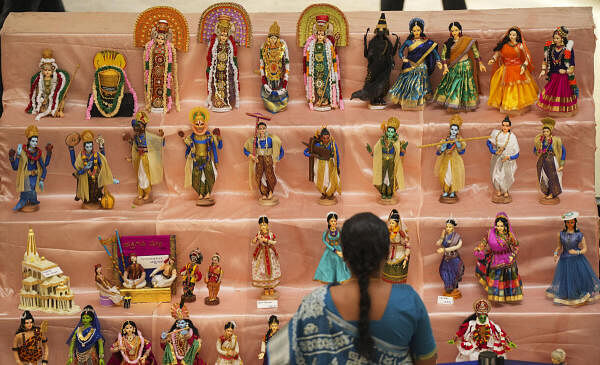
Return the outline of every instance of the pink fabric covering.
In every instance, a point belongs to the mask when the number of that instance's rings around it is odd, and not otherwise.
[[[155,203],[133,208],[136,177],[130,163],[124,159],[131,151],[120,135],[131,131],[130,118],[84,118],[94,70],[91,58],[102,48],[118,49],[126,55],[129,80],[136,91],[143,92],[143,49],[132,47],[131,32],[137,14],[93,13],[10,13],[2,31],[5,114],[0,121],[0,251],[3,255],[0,267],[0,343],[10,343],[19,322],[16,293],[20,290],[22,260],[29,226],[35,230],[39,254],[56,262],[70,278],[78,306],[99,301],[92,274],[95,263],[111,266],[96,236],[106,237],[117,229],[124,235],[177,234],[177,268],[183,267],[191,250],[199,246],[206,257],[201,267],[205,274],[211,254],[219,251],[224,272],[219,306],[205,306],[202,298],[208,294],[204,283],[196,285],[197,302],[187,305],[203,340],[200,356],[211,364],[216,358],[215,343],[226,321],[236,320],[242,358],[255,362],[270,314],[277,314],[283,326],[296,310],[303,295],[317,285],[311,280],[322,253],[321,234],[326,225],[325,216],[330,209],[338,212],[341,220],[366,209],[385,219],[392,207],[376,204],[378,193],[371,183],[372,160],[364,148],[365,143],[374,144],[381,133],[380,123],[393,115],[401,119],[399,133],[409,141],[404,166],[407,189],[399,194],[398,210],[408,226],[412,254],[408,281],[421,295],[429,311],[442,363],[454,360],[457,347],[445,344],[472,309],[472,302],[484,294],[474,276],[476,259],[470,254],[487,231],[498,211],[506,211],[520,242],[519,271],[525,286],[522,304],[493,307],[491,315],[520,347],[510,352],[510,358],[546,362],[552,349],[562,346],[568,353],[570,364],[593,364],[599,357],[600,303],[577,308],[556,306],[543,295],[555,271],[552,256],[562,224],[560,214],[572,209],[580,212],[578,227],[584,232],[588,246],[587,258],[597,269],[597,221],[594,197],[594,106],[592,101],[594,37],[590,7],[417,13],[386,12],[389,28],[405,38],[407,20],[414,15],[427,20],[426,34],[439,43],[448,39],[447,24],[460,19],[465,34],[478,40],[483,61],[490,59],[493,47],[510,25],[519,24],[525,33],[537,72],[542,59],[543,45],[559,21],[570,29],[570,36],[577,44],[577,78],[580,89],[579,112],[575,117],[558,118],[554,134],[562,138],[568,152],[560,206],[543,206],[538,203],[533,137],[540,132],[542,114],[535,110],[511,119],[521,147],[512,204],[500,207],[490,202],[489,155],[484,141],[470,141],[465,154],[466,186],[457,205],[439,204],[440,186],[434,173],[435,155],[434,149],[417,149],[416,145],[435,142],[447,134],[450,113],[430,104],[421,112],[402,111],[395,106],[383,111],[367,110],[366,103],[346,100],[345,111],[310,112],[304,97],[300,49],[294,40],[298,13],[251,15],[255,37],[252,49],[240,48],[238,56],[241,86],[240,109],[226,113],[212,113],[209,126],[221,128],[225,147],[220,154],[219,175],[214,189],[215,207],[195,207],[196,193],[184,188],[184,146],[176,132],[189,130],[187,111],[206,102],[205,59],[207,44],[198,44],[193,31],[189,53],[179,53],[178,66],[182,112],[150,115],[149,130],[165,129],[165,182],[153,189]],[[260,96],[260,76],[253,72],[258,68],[258,50],[275,18],[290,48],[289,109],[273,117],[268,127],[284,141],[285,157],[275,168],[279,181],[275,193],[281,204],[268,208],[259,206],[248,188],[247,160],[242,153],[243,142],[253,134],[254,121],[244,113],[264,110]],[[90,129],[105,138],[108,162],[121,184],[109,188],[117,202],[111,211],[86,211],[74,200],[75,184],[64,139],[68,133]],[[28,124],[38,125],[41,146],[51,141],[55,147],[38,213],[12,213],[11,208],[16,201],[15,176],[7,161],[8,149],[25,142],[24,131]],[[29,79],[37,69],[40,51],[50,46],[60,67],[70,72],[81,64],[67,97],[64,119],[45,118],[37,122],[23,110],[28,103]],[[308,180],[302,143],[326,122],[340,147],[343,196],[335,207],[318,206],[319,194]],[[251,287],[251,239],[256,232],[258,215],[268,214],[271,228],[277,234],[282,276],[278,309],[256,310],[256,302],[262,291]],[[435,243],[447,218],[451,215],[459,223],[457,230],[463,238],[464,277],[459,287],[464,297],[451,306],[436,304],[444,286],[437,271],[440,259]],[[160,344],[160,334],[172,325],[168,304],[133,304],[130,309],[96,306],[105,338],[114,339],[125,319],[132,318],[153,343]],[[367,69],[361,42],[366,27],[375,27],[379,12],[346,13],[350,26],[350,46],[339,49],[344,90],[360,89]],[[504,116],[486,105],[491,71],[480,74],[483,99],[477,112],[460,114],[465,121],[460,132],[465,137],[484,136],[499,125]],[[36,320],[49,319],[50,363],[65,363],[67,347],[63,344],[80,315],[58,316],[35,312]],[[12,363],[12,353],[0,350],[0,363]],[[188,24],[197,24],[200,14],[187,14]],[[442,73],[437,69],[431,80],[435,88]],[[155,348],[157,358],[162,358],[162,351]]]

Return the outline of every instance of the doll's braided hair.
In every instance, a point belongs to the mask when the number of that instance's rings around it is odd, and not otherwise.
[[[368,292],[369,280],[372,275],[378,273],[382,263],[389,254],[389,234],[387,226],[384,222],[372,213],[358,213],[344,223],[341,235],[341,243],[345,261],[353,275],[357,278],[360,292],[359,307],[358,333],[357,347],[359,354],[370,360],[373,359],[375,343],[370,333],[370,321],[369,314],[371,306],[371,299]]]

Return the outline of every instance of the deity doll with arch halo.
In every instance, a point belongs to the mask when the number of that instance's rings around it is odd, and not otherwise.
[[[347,21],[342,11],[333,5],[325,4],[314,4],[305,9],[298,20],[297,33],[298,46],[303,47],[303,69],[306,97],[310,110],[327,111],[338,108],[344,110],[341,86],[340,60],[335,47],[347,46],[348,42],[348,26]]]
[[[261,96],[264,105],[267,110],[272,113],[276,113],[286,110],[288,103],[288,94],[287,87],[289,75],[289,55],[287,43],[280,36],[280,27],[275,21],[269,29],[267,39],[262,45],[260,51],[260,64],[261,80],[262,84],[261,89]]]
[[[35,114],[35,120],[38,120],[45,116],[60,117],[64,116],[63,108],[66,94],[70,86],[71,79],[69,73],[59,68],[53,56],[53,52],[49,49],[45,49],[42,53],[42,57],[39,63],[39,71],[31,77],[31,85],[29,95],[29,102],[25,112]]]
[[[231,111],[233,107],[239,109],[240,101],[239,71],[237,57],[237,50],[238,46],[250,47],[252,35],[251,23],[248,13],[241,5],[233,3],[217,3],[208,7],[202,14],[199,25],[198,38],[198,43],[208,43],[206,72],[208,95],[207,100],[208,108],[215,112],[226,112]]]
[[[177,111],[180,111],[178,76],[177,50],[187,52],[189,44],[189,34],[187,22],[183,14],[174,8],[166,6],[158,6],[147,9],[138,15],[134,30],[134,46],[144,48],[143,59],[144,68],[145,106],[146,111],[168,113],[174,106]]]

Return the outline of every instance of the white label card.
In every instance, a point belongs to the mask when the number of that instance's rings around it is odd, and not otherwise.
[[[259,309],[263,309],[278,308],[278,300],[257,300],[257,308]]]
[[[41,274],[46,278],[48,278],[57,275],[62,274],[63,272],[59,266],[56,267],[42,271]]]
[[[138,256],[137,259],[137,263],[139,263],[145,269],[153,269],[158,267],[162,265],[165,259],[166,259],[170,256],[167,255],[153,255],[149,256]]]
[[[437,304],[451,305],[454,304],[454,299],[453,297],[443,296],[438,296]]]

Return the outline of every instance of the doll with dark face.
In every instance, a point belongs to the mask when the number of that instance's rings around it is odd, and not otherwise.
[[[21,317],[20,324],[13,341],[13,347],[12,349],[16,364],[21,365],[37,365],[41,362],[44,365],[48,363],[49,353],[47,342],[48,340],[46,336],[47,326],[47,322],[43,321],[41,327],[35,326],[35,321],[32,315],[29,311],[24,311]]]
[[[319,204],[324,205],[333,205],[338,202],[335,197],[335,193],[341,194],[340,179],[340,155],[337,143],[327,128],[323,127],[318,131],[309,140],[308,146],[304,151],[304,155],[309,158],[309,180],[315,183],[316,188],[321,194]]]
[[[180,271],[180,275],[182,280],[182,285],[183,293],[181,297],[182,302],[193,302],[197,299],[193,292],[196,283],[202,279],[202,275],[201,271],[200,266],[203,260],[203,256],[200,250],[196,247],[189,255],[190,262],[185,265]]]

